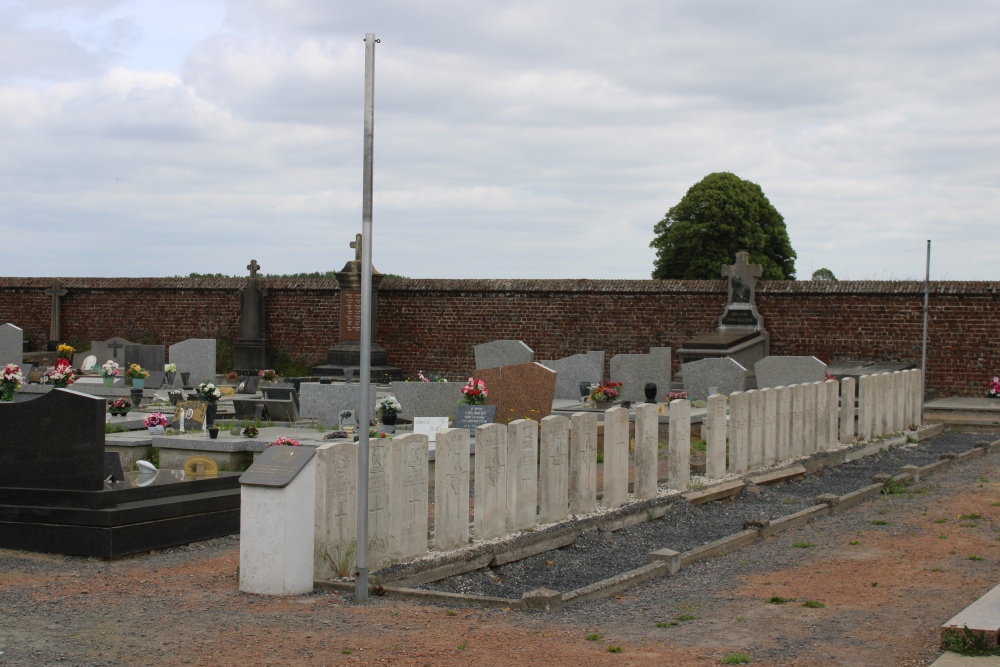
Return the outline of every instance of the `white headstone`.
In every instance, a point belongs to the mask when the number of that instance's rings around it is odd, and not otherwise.
[[[507,471],[508,473],[507,458],[508,453],[507,436],[508,427],[501,424],[485,424],[476,428],[475,485],[476,490],[474,512],[476,539],[491,539],[503,535],[506,531],[507,493],[508,486]]]
[[[840,395],[840,426],[839,441],[843,444],[849,444],[853,442],[855,438],[855,379],[852,377],[846,377],[841,380]]]
[[[816,451],[825,451],[833,446],[833,443],[827,443],[828,429],[828,394],[825,385],[817,381],[816,386],[816,423],[815,425]]]
[[[906,377],[903,372],[898,371],[892,374],[893,380],[893,387],[895,410],[894,421],[895,431],[905,431],[908,425],[905,418],[906,414],[905,406],[907,400],[905,382]]]
[[[343,568],[343,575],[354,571],[353,555],[357,546],[357,446],[353,443],[332,443],[319,446],[316,453],[316,496],[314,509],[315,525],[315,578],[326,579],[341,576],[334,568]]]
[[[816,432],[817,412],[817,393],[818,383],[807,383],[800,386],[804,387],[803,441],[803,454],[810,455],[816,452],[817,438]]]
[[[880,373],[872,376],[872,380],[874,401],[874,409],[872,415],[872,437],[880,437],[886,433],[886,396],[884,374]]]
[[[685,399],[677,399],[670,402],[669,407],[669,435],[667,487],[674,490],[686,490],[690,479],[690,423],[691,403]]]
[[[629,445],[629,414],[627,409],[620,407],[605,410],[604,425],[604,443],[603,498],[602,503],[605,508],[613,508],[623,505],[628,499]]]
[[[658,405],[654,403],[641,403],[635,406],[635,461],[633,478],[634,494],[637,500],[655,498],[657,491],[658,443]]]
[[[791,394],[791,436],[789,454],[791,459],[801,457],[806,451],[805,440],[806,386],[799,384],[790,386]]]
[[[507,528],[508,532],[535,528],[536,522],[537,492],[538,422],[527,419],[519,419],[508,423],[507,444],[508,449],[507,458],[508,465],[507,482]]]
[[[596,490],[597,416],[594,412],[582,413],[572,414],[571,421],[569,487],[570,513],[587,514],[596,510]]]
[[[923,389],[923,373],[919,368],[911,371],[912,376],[911,387],[911,392],[913,423],[914,427],[921,426],[923,415],[924,387]]]
[[[913,403],[911,398],[912,390],[911,384],[912,378],[912,371],[908,370],[900,372],[902,385],[903,417],[903,430],[909,430],[913,424],[912,413],[912,409]]]
[[[866,441],[872,438],[874,431],[875,395],[874,377],[869,375],[861,375],[858,380],[859,385],[857,435],[860,440]]]
[[[763,453],[765,466],[772,466],[778,461],[777,446],[777,401],[778,395],[776,389],[772,388],[766,388],[760,391],[763,396],[764,404]]]
[[[835,380],[827,380],[820,386],[825,387],[827,394],[827,406],[828,404],[826,427],[827,431],[826,440],[828,449],[836,448],[839,438],[839,419],[840,415],[839,402],[839,394],[840,384]]]
[[[785,461],[792,458],[791,449],[792,387],[783,386],[774,388],[777,393],[776,443],[777,461]]]
[[[729,448],[729,473],[740,474],[746,472],[748,468],[749,452],[749,403],[747,393],[740,391],[732,393],[729,398],[730,413],[728,426]]]
[[[16,364],[20,366],[23,362],[23,330],[20,328],[10,323],[0,325],[0,369],[10,363]]]
[[[398,482],[389,478],[389,440],[381,438],[370,438],[369,443],[368,535],[369,539],[368,562],[371,572],[391,564],[391,555],[395,548],[393,541],[394,537],[390,531],[390,497],[393,484]]]
[[[436,443],[436,437],[439,432],[449,428],[449,421],[447,417],[413,417],[413,433],[428,436],[429,442]]]
[[[759,390],[747,390],[750,426],[748,444],[748,469],[760,467],[763,463],[763,445],[764,413],[763,396]]]
[[[569,447],[569,419],[563,416],[551,415],[542,419],[540,424],[539,519],[540,523],[550,523],[566,520],[568,507]]]
[[[469,532],[469,514],[470,482],[469,465],[470,461],[469,430],[465,428],[458,429],[452,428],[438,432],[435,451],[435,517],[434,542],[435,548],[442,551],[456,549],[468,544]]]
[[[715,394],[708,397],[707,404],[706,425],[706,478],[711,479],[720,479],[726,476],[727,444],[726,397],[720,394]]]
[[[392,559],[397,562],[403,562],[425,555],[427,551],[428,509],[428,436],[416,434],[396,435],[390,443],[390,478],[394,480],[390,500],[390,532],[394,538],[392,542]]]

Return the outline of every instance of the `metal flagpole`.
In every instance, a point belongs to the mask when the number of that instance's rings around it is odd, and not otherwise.
[[[365,35],[365,73],[363,191],[362,233],[361,301],[360,396],[359,422],[357,528],[355,602],[367,602],[368,596],[368,494],[369,470],[369,423],[372,406],[368,402],[370,390],[372,322],[372,215],[374,104],[374,60],[375,44],[379,42],[371,32]]]
[[[924,298],[923,321],[922,347],[921,378],[920,423],[923,424],[924,412],[924,394],[926,386],[926,367],[929,305],[929,277],[931,246],[931,240],[927,240],[926,257],[925,289]]]

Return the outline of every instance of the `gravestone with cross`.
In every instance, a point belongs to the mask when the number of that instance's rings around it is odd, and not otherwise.
[[[266,332],[266,324],[265,320],[267,289],[259,286],[257,273],[261,266],[253,258],[247,267],[250,271],[248,283],[241,293],[241,308],[240,331],[235,348],[235,362],[238,370],[255,372],[269,368],[269,353]]]
[[[45,294],[52,297],[52,304],[50,326],[50,332],[48,344],[48,349],[54,352],[59,343],[61,334],[60,327],[60,297],[67,295],[67,290],[60,287],[59,279],[55,278],[53,282],[53,287],[45,290]]]
[[[78,353],[78,356],[85,357],[91,355],[95,356],[97,360],[97,366],[101,366],[109,360],[116,362],[120,367],[120,378],[126,370],[124,348],[132,343],[124,338],[116,337],[103,341],[91,341],[91,350],[87,353]],[[79,363],[74,363],[78,365],[82,364],[82,357]]]

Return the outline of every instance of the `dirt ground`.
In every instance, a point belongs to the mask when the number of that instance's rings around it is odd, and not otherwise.
[[[241,594],[237,587],[238,539],[228,538],[114,561],[0,551],[0,646],[10,667],[26,665],[193,665],[216,666],[301,665],[615,665],[654,666],[717,665],[730,652],[744,651],[756,665],[919,665],[934,662],[939,625],[998,583],[1000,572],[1000,454],[958,464],[901,495],[880,498],[717,559],[707,561],[609,600],[580,605],[553,615],[420,605],[381,597],[362,607],[343,596],[324,592],[286,599]],[[788,600],[782,605],[767,602],[776,595]]]

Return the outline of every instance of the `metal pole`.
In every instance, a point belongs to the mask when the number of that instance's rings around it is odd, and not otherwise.
[[[931,240],[927,240],[926,257],[925,287],[924,294],[923,324],[922,345],[921,378],[920,424],[923,424],[924,412],[924,394],[926,386],[926,369],[928,326],[929,302],[929,279],[931,244]]]
[[[374,111],[374,59],[375,45],[378,41],[371,32],[365,35],[365,73],[363,189],[362,230],[361,305],[360,395],[359,423],[357,529],[357,574],[355,584],[355,602],[366,602],[368,598],[368,493],[369,471],[369,423],[372,406],[368,404],[370,389],[372,320],[372,220],[373,157]]]

